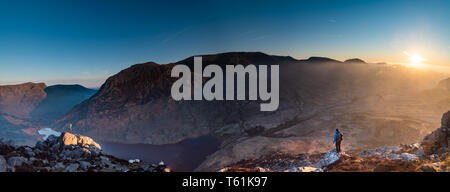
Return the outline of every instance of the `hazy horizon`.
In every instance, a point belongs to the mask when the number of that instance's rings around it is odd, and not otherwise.
[[[275,55],[288,55],[298,59],[303,59],[313,56],[323,56],[341,60],[356,58],[375,63],[379,62],[396,63],[423,69],[446,70],[450,65],[450,27],[446,24],[450,17],[450,2],[437,0],[423,2],[402,0],[394,1],[324,1],[285,1],[281,3],[277,1],[175,1],[137,1],[96,0],[64,1],[47,0],[39,1],[25,0],[9,1],[0,1],[0,39],[2,43],[0,47],[0,84],[14,84],[26,82],[44,82],[48,84],[80,84],[91,88],[98,87],[110,76],[134,64],[152,61],[162,64],[177,61],[193,55],[237,51],[262,52]]]
[[[107,76],[101,77],[88,78],[80,79],[61,79],[39,80],[32,80],[10,81],[4,81],[0,80],[0,85],[13,85],[26,83],[30,82],[35,83],[44,83],[48,86],[57,85],[71,85],[78,84],[83,86],[87,88],[95,89],[99,89],[106,80],[111,76],[124,69],[120,69],[118,72],[112,73]],[[307,59],[310,57],[324,57],[338,60],[343,62],[348,59],[361,59],[366,62],[371,64],[382,63],[389,65],[400,65],[413,68],[407,63],[389,63],[381,61],[374,62],[365,60],[365,59],[358,57],[343,59],[342,60],[330,57],[324,56],[318,56],[314,55],[309,57],[301,58],[292,57],[297,60],[302,60]],[[443,66],[435,65],[424,65],[426,66],[419,69],[423,70],[434,71],[439,72],[450,75],[450,66],[441,65]],[[278,56],[289,56],[291,55],[275,55]],[[129,67],[133,65],[138,63],[134,63],[127,66]],[[169,62],[167,63],[158,63],[161,64],[166,64],[171,63]],[[207,53],[210,54],[220,54],[218,53]],[[272,55],[274,54],[266,53],[265,54]],[[172,62],[176,62],[182,59],[175,61],[170,61]],[[194,55],[183,57],[186,58]],[[153,62],[152,60],[146,62]],[[140,63],[144,63],[144,62],[140,62]]]

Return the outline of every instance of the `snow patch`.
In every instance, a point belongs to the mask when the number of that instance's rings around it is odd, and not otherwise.
[[[45,140],[49,137],[47,136],[53,135],[57,137],[59,137],[61,134],[61,132],[58,132],[50,128],[44,128],[39,130],[38,131],[39,135],[44,135],[43,139]]]
[[[140,160],[138,159],[131,159],[127,161],[131,164],[136,163],[140,163]]]

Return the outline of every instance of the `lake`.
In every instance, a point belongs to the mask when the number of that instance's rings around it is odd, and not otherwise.
[[[104,152],[111,155],[127,160],[132,159],[139,159],[143,161],[156,164],[162,161],[172,170],[178,172],[191,172],[205,160],[207,156],[218,150],[220,143],[214,136],[202,136],[197,138],[187,139],[178,143],[162,145],[142,144],[127,144],[107,142],[99,142]]]

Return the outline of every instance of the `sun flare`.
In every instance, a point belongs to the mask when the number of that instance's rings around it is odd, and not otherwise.
[[[418,53],[412,53],[412,54],[407,52],[403,52],[410,58],[408,58],[410,62],[408,64],[409,66],[414,67],[421,67],[423,66],[422,62],[427,60],[427,59],[423,57]]]

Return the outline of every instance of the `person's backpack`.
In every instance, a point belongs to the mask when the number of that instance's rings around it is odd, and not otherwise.
[[[339,142],[343,140],[343,134],[339,133],[337,140],[337,142]]]

